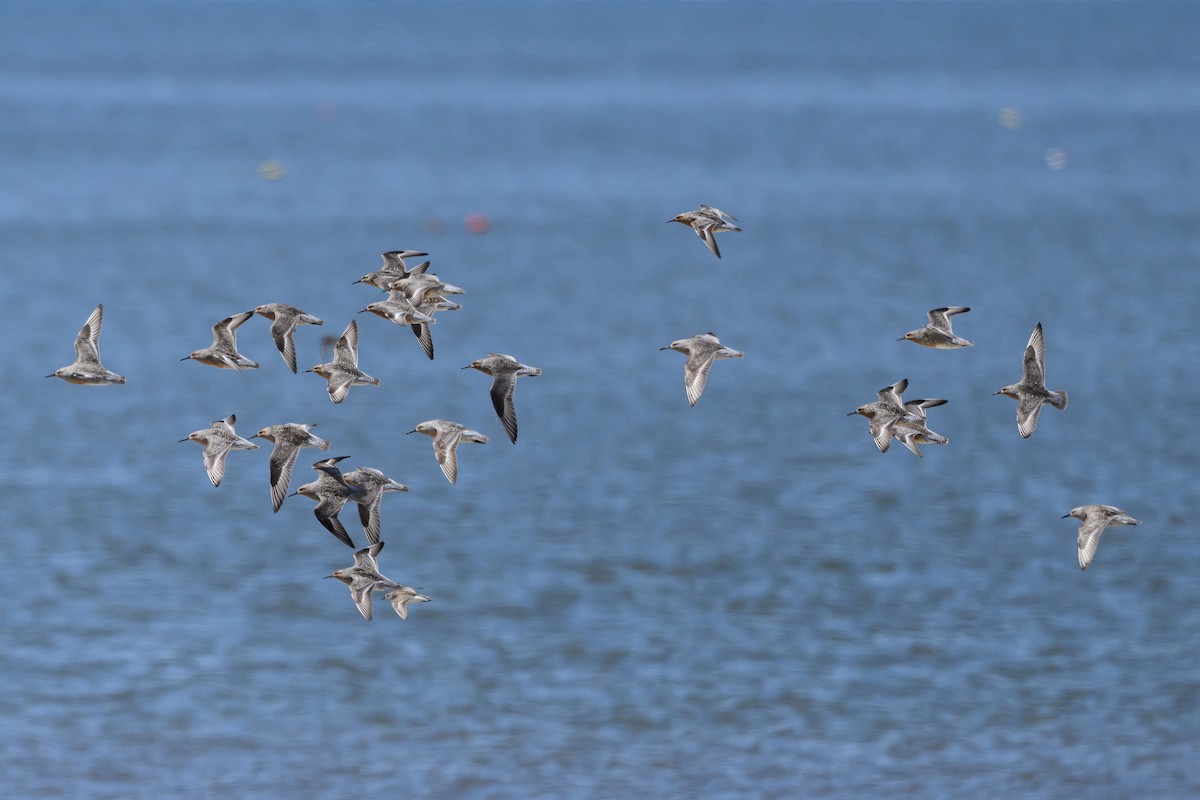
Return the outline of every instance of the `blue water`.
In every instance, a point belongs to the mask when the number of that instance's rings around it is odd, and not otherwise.
[[[6,357],[0,648],[0,749],[5,797],[252,798],[400,795],[419,797],[1180,797],[1200,795],[1199,443],[1192,411],[1199,383],[1200,17],[1188,3],[581,3],[11,2],[0,6],[0,242]],[[381,602],[368,625],[329,572],[352,560],[297,496],[270,513],[266,451],[231,454],[222,486],[207,483],[197,445],[176,440],[232,412],[243,436],[280,421],[315,422],[348,466],[374,465],[413,488],[385,498],[383,572],[434,597],[402,622]],[[243,325],[238,342],[262,369],[239,374],[181,361],[223,316],[267,302],[288,301],[328,321],[296,334],[302,369],[375,293],[352,282],[397,247],[429,250],[437,274],[467,289],[462,311],[439,317],[431,363],[407,330],[361,315],[361,367],[383,380],[332,406],[319,378],[287,372],[259,317]],[[878,454],[853,408],[903,376],[913,397],[947,397],[930,421],[952,444]],[[1032,440],[1017,436],[1014,402],[990,393],[1017,379],[1026,338],[1039,320],[1046,327],[1048,385],[1071,393],[1067,412],[1047,408]],[[458,368],[493,350],[544,368],[518,385],[519,445],[506,441],[479,373]],[[102,356],[129,384],[93,389],[41,378],[71,360],[72,337],[98,302],[105,305]],[[686,406],[682,357],[658,347],[709,329],[747,357],[716,364],[700,404]],[[427,439],[403,433],[433,416],[460,420],[493,438],[462,449],[457,487],[441,478]],[[1091,569],[1077,569],[1073,505],[1116,503],[1144,523],[1106,533]],[[939,305],[972,306],[954,325],[975,347],[946,353],[895,341]],[[687,229],[664,222],[703,201],[737,215],[745,232],[722,235],[720,262]],[[302,451],[293,485],[309,480],[317,451]],[[463,224],[470,213],[491,221],[482,235]]]

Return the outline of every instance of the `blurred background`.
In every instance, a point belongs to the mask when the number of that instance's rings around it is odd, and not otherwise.
[[[0,7],[0,245],[6,355],[0,654],[0,748],[10,797],[319,797],[392,793],[431,798],[547,797],[1194,796],[1200,792],[1200,618],[1196,398],[1199,365],[1200,19],[1188,3],[387,3],[13,0]],[[221,487],[209,485],[197,444],[177,440],[233,412],[243,437],[276,422],[314,422],[349,468],[374,465],[413,490],[384,497],[382,572],[433,597],[401,622],[380,597],[369,625],[330,573],[353,560],[297,496],[270,513],[267,450],[231,453]],[[267,302],[289,302],[326,320],[295,334],[301,370],[322,361],[321,341],[359,319],[361,368],[382,380],[333,406],[319,377],[288,372],[259,316],[239,329],[239,348],[262,368],[240,374],[178,360],[209,343],[216,320]],[[466,288],[461,311],[439,315],[430,362],[410,332],[358,310],[383,295],[352,280],[379,267],[382,250],[424,249],[441,278]],[[878,453],[854,408],[905,376],[909,398],[946,397],[929,422],[951,445]],[[1018,437],[1014,401],[990,393],[1018,379],[1025,342],[1039,320],[1045,327],[1048,387],[1070,391],[1068,410],[1046,409],[1031,440]],[[105,304],[102,359],[129,384],[93,389],[42,378],[73,359],[72,340],[96,304]],[[496,351],[545,370],[517,384],[520,443],[509,444],[488,399],[489,378],[462,365]],[[707,330],[747,356],[716,364],[699,405],[686,405],[682,355],[657,348]],[[492,438],[460,449],[457,486],[442,478],[427,438],[403,433],[435,416],[460,421]],[[1115,503],[1144,523],[1108,531],[1086,573],[1076,563],[1074,505]],[[953,325],[975,347],[943,352],[895,341],[943,305],[971,306]],[[720,234],[721,261],[671,217],[702,202],[734,214],[745,232]],[[312,479],[317,450],[302,450],[291,488]],[[365,544],[353,506],[342,515],[357,545]]]

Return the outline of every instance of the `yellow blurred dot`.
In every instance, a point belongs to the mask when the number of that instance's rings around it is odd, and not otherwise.
[[[1000,110],[998,118],[1001,125],[1010,130],[1015,130],[1019,128],[1022,121],[1020,112],[1016,109],[1012,107],[1005,107]]]
[[[274,160],[270,160],[259,163],[258,172],[263,179],[271,181],[279,180],[286,176],[286,171],[281,162]]]

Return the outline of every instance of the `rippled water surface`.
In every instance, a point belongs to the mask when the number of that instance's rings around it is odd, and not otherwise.
[[[1191,796],[1200,793],[1200,600],[1196,426],[1191,422],[1200,356],[1199,19],[1189,4],[551,3],[17,2],[0,8],[0,232],[6,359],[0,717],[5,791],[14,797],[812,797]],[[413,489],[384,499],[384,572],[434,597],[401,622],[381,600],[369,625],[329,573],[352,560],[297,496],[270,513],[266,451],[231,454],[221,487],[208,484],[197,445],[176,440],[232,412],[243,436],[280,421],[314,422],[348,466],[375,465]],[[238,331],[257,372],[220,371],[178,359],[207,343],[213,321],[265,302],[288,301],[327,320],[296,335],[302,369],[376,294],[353,281],[393,248],[427,249],[439,276],[467,288],[462,311],[439,316],[432,363],[406,330],[360,315],[362,368],[383,381],[332,406],[318,377],[287,372],[259,316]],[[902,376],[912,396],[950,399],[930,420],[952,444],[878,453],[853,409]],[[1047,408],[1033,439],[1019,439],[1011,400],[990,394],[1019,376],[1022,348],[1037,321],[1046,327],[1048,385],[1071,393],[1067,412]],[[544,369],[518,385],[519,445],[506,441],[479,373],[458,368],[493,350]],[[103,360],[129,384],[92,389],[41,378],[71,359],[71,339],[98,302],[104,302]],[[709,329],[747,357],[716,364],[700,404],[687,407],[681,356],[657,348]],[[443,480],[426,438],[403,433],[434,416],[460,420],[492,438],[461,449],[459,485]],[[1144,525],[1107,532],[1090,570],[1077,569],[1073,505],[1119,504]],[[895,341],[940,305],[970,305],[954,326],[976,346],[946,353]],[[746,230],[722,235],[720,262],[670,217],[702,201],[732,212]],[[292,487],[313,478],[303,450]]]

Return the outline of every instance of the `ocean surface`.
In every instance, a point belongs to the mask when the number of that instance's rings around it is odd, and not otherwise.
[[[1200,376],[1200,17],[1190,3],[742,3],[44,2],[17,0],[0,5],[0,287],[5,347],[0,596],[0,785],[13,798],[506,798],[1195,797],[1200,795],[1200,436],[1194,415]],[[221,487],[209,485],[197,444],[178,440],[233,412],[242,436],[277,422],[316,422],[332,451],[301,450],[293,490],[321,455],[346,455],[412,486],[384,498],[382,572],[433,597],[401,621],[381,598],[368,625],[330,572],[353,560],[297,496],[270,512],[267,450],[231,453]],[[280,300],[326,320],[295,334],[301,369],[322,361],[322,340],[359,319],[362,369],[382,380],[333,406],[319,377],[288,372],[259,316],[239,329],[239,348],[262,368],[234,373],[179,359],[206,345],[218,318]],[[378,267],[383,250],[424,249],[441,278],[466,288],[461,311],[439,315],[430,362],[410,332],[358,310],[381,295],[353,280]],[[878,453],[854,408],[905,376],[911,397],[948,398],[929,421],[951,444]],[[1048,386],[1070,391],[1066,412],[1047,407],[1031,440],[1018,437],[1014,401],[990,393],[1018,379],[1025,342],[1039,320],[1045,328]],[[129,383],[94,389],[42,378],[73,359],[72,340],[97,303],[104,303],[103,361]],[[545,370],[518,383],[519,444],[509,444],[488,399],[489,378],[462,366],[493,351]],[[699,405],[686,404],[682,356],[659,347],[707,330],[747,355],[715,364]],[[1118,504],[1144,524],[1106,532],[1091,568],[1078,570],[1072,506]],[[492,438],[460,449],[457,486],[441,477],[427,438],[404,433],[437,416],[460,421]],[[953,324],[975,347],[941,352],[895,341],[945,304],[972,307]],[[671,217],[701,202],[734,214],[745,231],[720,235],[721,260]],[[342,515],[357,545],[365,543],[352,506]]]

